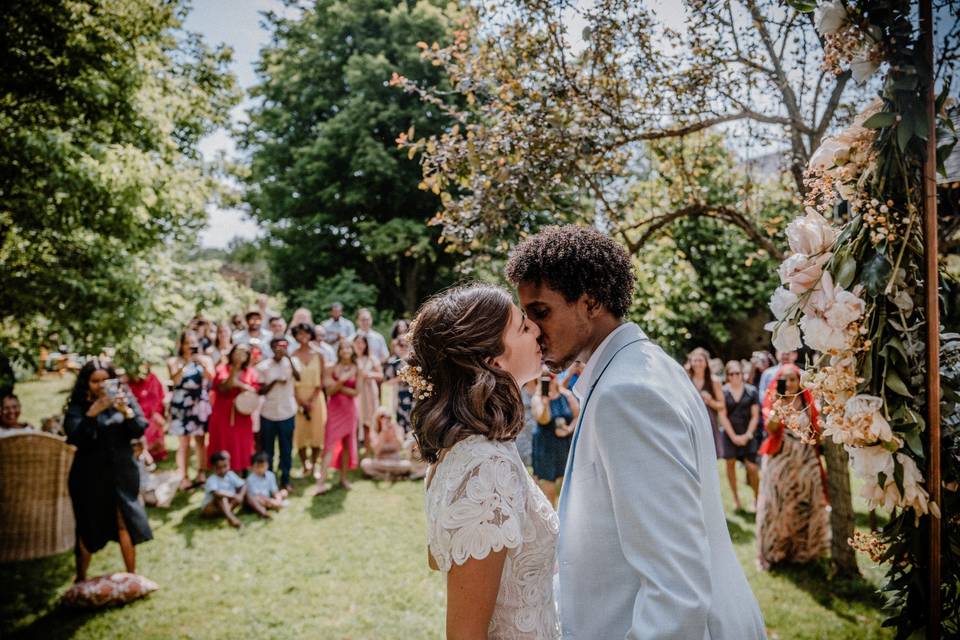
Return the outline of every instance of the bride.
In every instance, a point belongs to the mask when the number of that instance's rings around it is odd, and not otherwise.
[[[444,292],[423,304],[410,330],[412,351],[404,374],[417,400],[411,419],[422,457],[431,464],[426,485],[428,557],[431,567],[445,573],[447,589],[446,638],[549,639],[560,637],[552,586],[558,517],[529,475],[515,447],[515,438],[524,426],[524,411],[519,388],[540,375],[539,329],[512,302],[511,297],[502,287],[473,283]]]

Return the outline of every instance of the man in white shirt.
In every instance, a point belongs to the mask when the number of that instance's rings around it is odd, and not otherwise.
[[[285,337],[273,337],[270,342],[272,357],[261,361],[256,367],[261,383],[259,394],[265,397],[260,412],[260,432],[263,447],[269,457],[269,468],[273,470],[273,458],[275,441],[279,440],[279,459],[281,483],[288,491],[292,489],[291,480],[292,452],[295,418],[298,408],[294,393],[294,381],[300,381],[300,374],[288,353],[289,343]]]
[[[342,316],[343,310],[343,305],[339,302],[334,302],[331,306],[331,317],[322,323],[321,327],[324,329],[324,340],[328,343],[332,344],[340,340],[352,337],[355,333],[355,328],[352,322],[348,319]]]
[[[267,332],[262,330],[262,315],[259,310],[254,309],[245,314],[245,320],[247,325],[247,329],[235,333],[232,338],[234,344],[246,344],[259,350],[262,359],[270,359],[273,355],[270,345],[271,335]]]
[[[357,315],[358,335],[364,336],[367,340],[370,355],[379,361],[382,366],[390,356],[389,349],[383,336],[372,328],[372,314],[367,308],[361,308]]]

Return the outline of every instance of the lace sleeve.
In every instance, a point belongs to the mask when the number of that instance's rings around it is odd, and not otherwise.
[[[516,465],[509,460],[498,456],[490,456],[468,470],[461,477],[451,479],[431,524],[429,540],[430,551],[442,571],[448,572],[453,564],[463,565],[469,558],[484,559],[491,552],[518,548],[522,542],[522,518],[525,507],[524,484]]]

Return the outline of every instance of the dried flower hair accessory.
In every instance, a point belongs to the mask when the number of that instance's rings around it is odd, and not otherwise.
[[[410,386],[414,399],[421,400],[431,397],[434,386],[430,378],[423,376],[422,367],[408,365],[399,372],[398,377]]]

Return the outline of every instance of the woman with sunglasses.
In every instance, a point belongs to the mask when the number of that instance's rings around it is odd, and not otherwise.
[[[742,511],[742,505],[738,491],[736,469],[736,461],[741,461],[746,468],[747,481],[753,491],[755,502],[757,497],[759,482],[758,454],[759,442],[756,436],[759,419],[759,405],[757,388],[744,382],[743,368],[739,360],[731,360],[726,363],[725,370],[726,383],[721,387],[727,412],[719,416],[722,429],[721,438],[721,458],[725,460],[727,475],[737,511]]]

